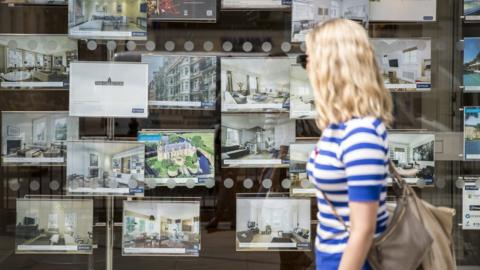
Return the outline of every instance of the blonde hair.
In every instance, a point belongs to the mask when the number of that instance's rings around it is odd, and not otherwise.
[[[393,105],[390,92],[385,89],[382,76],[379,70],[372,47],[369,42],[368,35],[360,24],[346,19],[333,19],[320,24],[308,34],[306,40],[308,60],[308,73],[314,93],[318,127],[322,130],[331,124],[336,124],[347,121],[355,117],[375,117],[381,119],[386,126],[390,126],[393,121],[392,110]]]

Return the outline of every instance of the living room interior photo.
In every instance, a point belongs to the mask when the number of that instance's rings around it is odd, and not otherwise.
[[[67,246],[92,245],[93,207],[93,200],[49,200],[27,199],[17,199],[17,205],[16,232],[16,252],[18,253],[31,251],[32,249],[38,252],[45,251],[45,252],[52,251],[48,246]],[[23,248],[26,246],[32,246],[29,248]]]
[[[425,83],[431,83],[431,41],[424,39],[373,39],[372,42],[375,49],[376,58],[382,73],[387,88],[396,87],[395,85]],[[414,86],[412,90],[417,90]],[[392,87],[388,85],[393,85]]]
[[[221,152],[223,161],[230,160],[242,160],[245,164],[249,164],[249,161],[268,160],[276,159],[280,160],[287,159],[288,155],[288,146],[295,141],[295,122],[286,117],[271,114],[250,116],[249,115],[226,115],[222,116]]]
[[[68,113],[58,112],[2,112],[2,161],[5,163],[14,163],[32,161],[42,162],[61,163],[65,162],[66,148],[66,141],[70,139],[74,139],[78,138],[78,119],[73,117],[68,117]]]
[[[299,65],[292,65],[290,71],[290,114],[291,118],[298,119],[307,119],[314,118],[316,113],[315,112],[314,95],[313,90],[310,84],[306,70]]]
[[[74,36],[81,35],[83,31],[86,36],[92,33],[97,38],[101,38],[101,35],[107,35],[99,32],[123,32],[122,36],[145,38],[147,25],[147,5],[145,0],[121,0],[117,1],[107,0],[70,0],[69,11],[69,33]]]
[[[16,36],[0,35],[0,86],[4,87],[5,83],[46,82],[53,82],[68,83],[70,62],[74,61],[78,58],[77,43],[71,40],[66,36],[40,36],[36,35],[26,36]],[[12,87],[20,87],[20,85]]]
[[[124,206],[123,227],[123,253],[142,253],[146,249],[154,249],[160,253],[164,253],[160,249],[167,249],[165,253],[172,252],[173,249],[183,252],[183,255],[197,255],[200,248],[200,206],[199,202],[151,202],[146,201],[142,202],[125,202]]]
[[[144,160],[145,152],[143,143],[114,142],[116,143],[86,141],[68,142],[68,153],[73,153],[67,157],[67,181],[68,191],[74,193],[124,193],[128,194],[130,188],[139,188],[144,186]]]
[[[237,197],[236,237],[237,250],[255,250],[288,249],[309,249],[311,235],[310,228],[310,199],[269,198],[247,198]]]
[[[434,152],[435,150],[435,136],[432,134],[389,134],[389,157],[395,165],[398,172],[407,182],[415,184],[420,180],[425,181],[426,184],[432,184],[434,180],[435,166]]]
[[[285,104],[289,103],[289,94],[290,90],[289,83],[289,66],[295,62],[287,58],[280,59],[270,58],[222,58],[221,63],[222,70],[221,73],[222,92],[224,109],[228,110],[228,105],[244,105],[244,109],[249,109],[248,105],[257,105],[253,109],[259,109],[258,104],[275,104],[280,105],[279,110]]]

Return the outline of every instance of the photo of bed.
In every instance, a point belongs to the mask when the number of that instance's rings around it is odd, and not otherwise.
[[[217,0],[147,0],[148,19],[155,21],[216,21],[217,5]]]
[[[32,199],[17,199],[16,204],[15,249],[15,254],[92,254],[93,210],[93,200],[70,200],[66,199],[62,200]]]
[[[2,129],[1,133],[2,143],[2,165],[6,166],[10,165],[14,166],[23,165],[65,165],[67,150],[66,141],[78,139],[79,120],[75,117],[69,117],[67,112],[60,111],[56,112],[9,112],[5,111],[1,113],[2,119]]]
[[[411,0],[407,1],[389,0],[370,0],[370,5],[369,22],[420,22],[437,21],[436,11],[437,13],[437,0]]]
[[[261,9],[269,9],[286,8],[291,6],[287,3],[290,2],[291,4],[291,1],[281,0],[223,0],[221,1],[222,7],[222,9],[236,9],[249,10],[256,9],[254,10]]]
[[[421,184],[430,185],[434,183],[435,177],[435,135],[431,134],[415,133],[391,133],[388,138],[389,144],[389,158],[395,165],[397,172],[410,184]]]
[[[100,195],[122,195],[143,196],[144,192],[144,169],[145,147],[143,143],[133,142],[122,142],[84,141],[73,141],[67,143],[68,150],[67,163],[67,190],[68,194]]]
[[[272,167],[281,167],[288,168],[289,164],[289,145],[295,141],[295,120],[290,120],[286,114],[222,114],[221,137],[221,151],[222,167],[226,168],[235,167],[251,168]]]
[[[310,198],[266,197],[244,197],[241,194],[237,195],[236,209],[236,251],[284,251],[288,250],[293,251],[307,251],[311,249],[311,239]]]
[[[123,225],[122,254],[125,256],[147,256],[151,255],[164,256],[198,256],[201,248],[200,231],[200,201],[124,201],[123,220]]]
[[[291,58],[243,58],[239,57],[235,58],[227,58],[223,57],[221,60],[221,82],[222,112],[288,112],[290,105],[290,79],[289,81],[290,66],[295,63],[295,59]]]
[[[306,37],[307,33],[319,23],[334,18],[344,18],[356,21],[365,25],[368,21],[369,7],[369,0],[292,0],[292,35],[291,42],[304,42]]]
[[[289,170],[291,183],[290,190],[290,196],[295,197],[316,197],[316,189],[314,184],[309,180],[306,169],[306,166],[311,154],[314,149],[317,142],[315,141],[307,141],[303,142],[299,142],[290,145],[290,166]]]
[[[199,130],[185,131],[169,131],[151,130],[149,131],[141,131],[138,135],[138,141],[145,143],[145,176],[147,180],[154,179],[155,183],[159,186],[167,184],[168,180],[173,179],[177,185],[185,185],[188,181],[192,181],[196,185],[204,185],[208,179],[214,179],[215,170],[214,137],[214,131]]]
[[[307,72],[303,69],[301,65],[292,65],[290,69],[290,118],[295,119],[314,119],[316,114],[314,100],[314,96],[312,87],[311,87]]]
[[[146,40],[147,36],[147,5],[145,0],[68,0],[68,17],[69,37],[79,39],[91,39]]]
[[[480,0],[465,0],[463,1],[464,5],[464,13],[465,19],[476,20],[478,20],[480,17]]]
[[[142,57],[142,63],[148,64],[149,70],[148,80],[149,100],[149,106],[153,108],[170,108],[179,109],[183,108],[190,109],[194,108],[203,109],[215,109],[216,102],[217,78],[217,56],[192,56],[150,55],[144,54]]]
[[[77,42],[69,39],[65,36],[37,35],[0,35],[0,89],[16,89],[47,88],[68,88],[69,82],[69,77],[70,63],[78,58]]]
[[[385,85],[387,89],[397,92],[418,91],[431,91],[431,74],[432,70],[431,49],[431,40],[427,39],[372,39],[371,41],[375,51],[377,62],[382,73]]]
[[[465,91],[480,91],[480,38],[469,38],[465,37],[464,40],[464,47],[463,70],[463,85]]]
[[[464,110],[464,160],[480,160],[480,107],[465,107]]]

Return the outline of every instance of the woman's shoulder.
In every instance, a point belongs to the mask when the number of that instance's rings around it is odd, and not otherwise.
[[[367,116],[369,117],[357,117],[345,122],[343,125],[343,129],[345,130],[344,134],[345,136],[352,135],[352,133],[361,132],[370,132],[382,137],[382,138],[386,138],[387,134],[387,130],[384,124],[381,119],[374,117]]]

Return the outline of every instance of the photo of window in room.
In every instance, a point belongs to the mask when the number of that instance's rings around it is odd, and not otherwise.
[[[122,0],[118,1],[110,0],[68,0],[68,17],[69,37],[79,39],[93,39],[146,40],[147,36],[147,9],[145,0]]]
[[[291,0],[221,0],[222,9],[234,9],[249,10],[256,9],[254,10],[263,9],[270,9],[287,8],[291,6]]]
[[[314,119],[316,114],[313,90],[310,83],[306,70],[300,65],[292,65],[290,69],[290,118],[295,119]]]
[[[476,20],[480,19],[480,0],[465,0],[463,1],[464,9],[464,15],[466,20]]]
[[[308,32],[321,22],[336,18],[344,18],[356,21],[367,26],[369,10],[369,0],[292,0],[292,19],[291,42],[304,42]]]
[[[36,254],[40,253],[51,254],[92,254],[93,248],[93,241],[92,237],[93,227],[93,200],[71,200],[67,199],[59,200],[33,199],[17,199],[16,205],[15,248],[15,254]]]
[[[200,229],[200,201],[124,201],[123,220],[122,254],[125,256],[198,256],[201,248]]]
[[[421,185],[430,185],[434,184],[435,176],[435,134],[409,133],[389,133],[389,158],[394,164],[398,173],[408,182],[406,183]]]
[[[251,197],[238,194],[236,205],[236,251],[306,251],[311,249],[311,218],[310,205],[311,203],[309,198],[277,198],[273,196],[264,198],[260,197]]]
[[[156,186],[168,185],[169,180],[174,180],[176,185],[205,185],[208,180],[213,180],[215,173],[215,154],[214,139],[215,135],[213,130],[168,131],[154,130],[139,131],[138,137],[138,141],[145,143],[145,177],[148,184],[152,179]]]
[[[68,88],[69,84],[69,79],[70,63],[77,60],[78,56],[77,42],[69,39],[65,36],[37,35],[0,35],[0,89],[40,89],[44,88],[63,89]]]
[[[148,80],[149,96],[148,103],[151,108],[166,109],[170,108],[175,109],[195,109],[215,109],[216,104],[217,76],[217,56],[185,56],[150,55],[144,54],[142,57],[142,63],[148,64],[149,70]]]
[[[432,86],[431,83],[432,62],[431,55],[431,40],[427,39],[372,39],[371,41],[375,50],[377,62],[379,66],[384,79],[385,87],[390,90],[396,92],[419,91],[430,91]]]
[[[290,79],[289,81],[290,66],[295,63],[295,58],[221,58],[221,82],[222,112],[288,112],[290,105]]]
[[[290,166],[289,171],[291,183],[290,188],[290,196],[295,197],[314,197],[316,194],[316,189],[314,184],[309,180],[306,169],[306,165],[310,156],[316,145],[316,141],[306,141],[304,142],[298,142],[290,145]]]
[[[143,196],[144,192],[144,169],[145,147],[143,143],[133,142],[114,142],[92,141],[74,141],[66,143],[69,155],[67,158],[67,193],[72,194],[99,195],[124,195]]]
[[[436,21],[437,17],[436,15],[437,11],[437,0],[412,0],[408,1],[388,0],[370,0],[370,5],[369,22],[417,22]]]
[[[192,21],[215,22],[217,14],[217,0],[147,0],[148,14],[148,19],[155,21]]]
[[[69,117],[67,112],[7,112],[5,111],[1,113],[2,119],[2,130],[1,134],[2,142],[2,165],[6,166],[11,165],[65,165],[67,151],[66,140],[78,140],[79,119],[75,117]]]
[[[295,120],[289,119],[288,114],[251,114],[247,115],[243,114],[226,114],[222,115],[221,138],[221,151],[222,167],[226,168],[231,167],[256,168],[263,167],[281,167],[288,168],[289,164],[289,145],[295,142]]]

